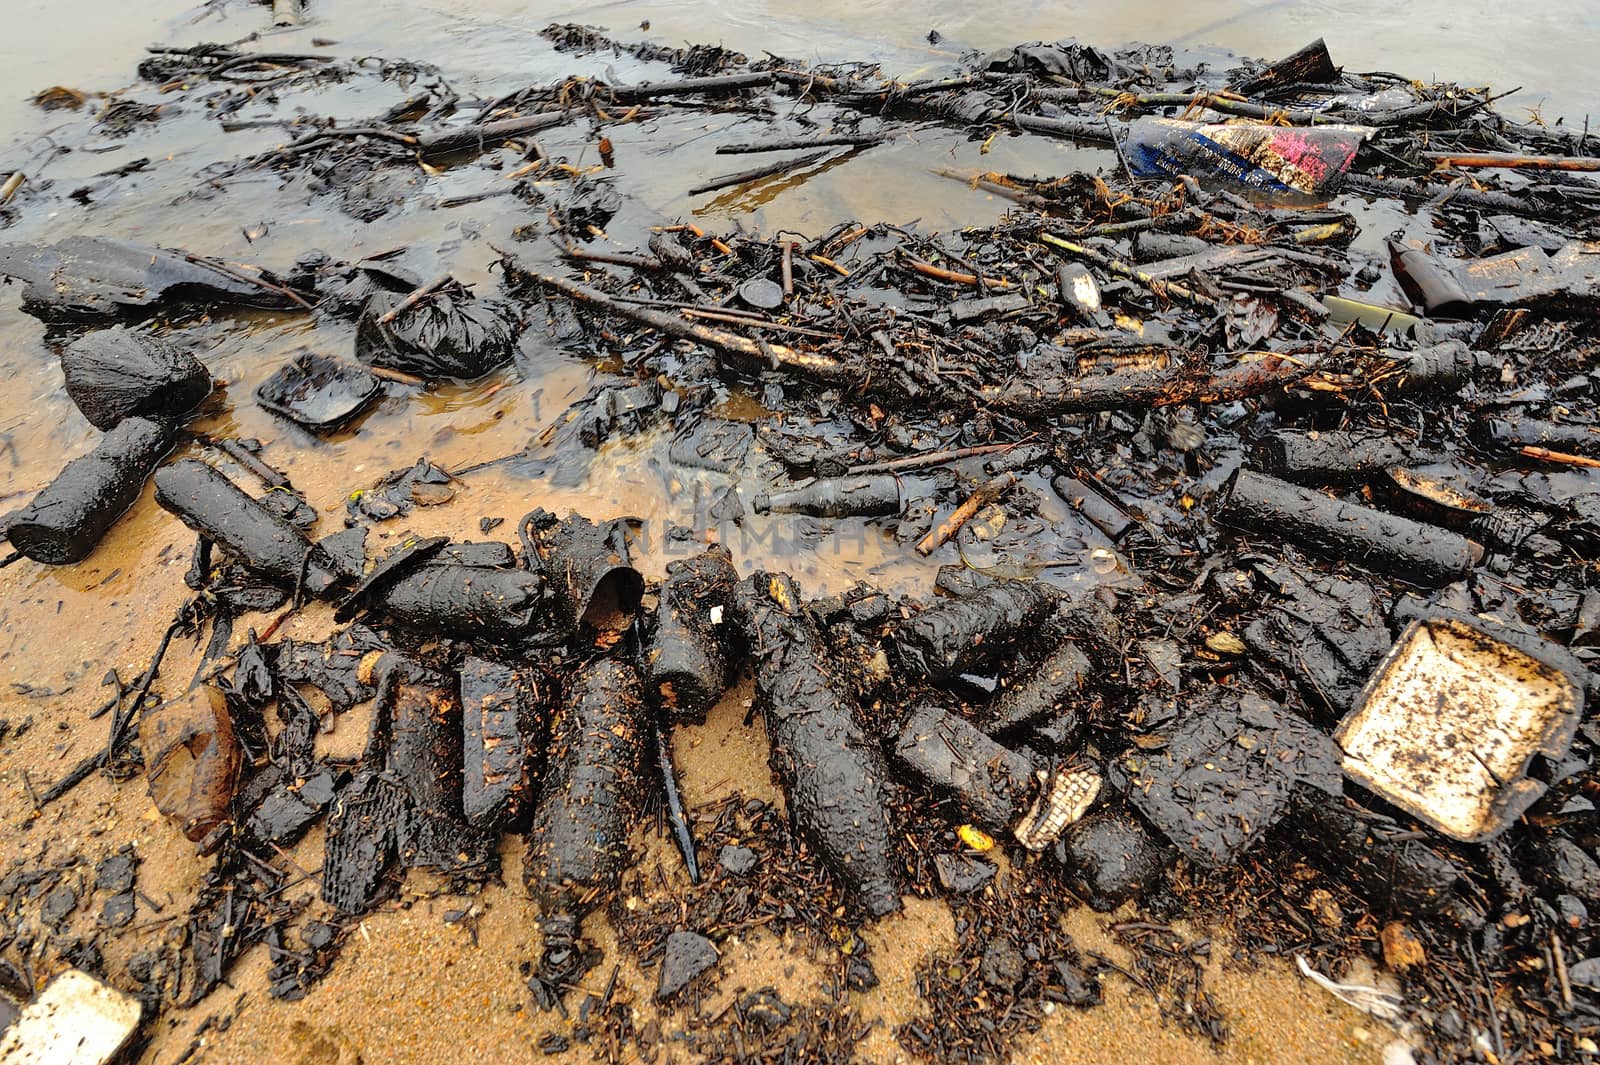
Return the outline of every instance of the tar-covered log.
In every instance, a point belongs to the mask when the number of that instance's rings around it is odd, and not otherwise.
[[[469,824],[480,829],[497,830],[519,822],[528,810],[543,763],[549,724],[550,692],[547,684],[531,672],[470,656],[463,661],[460,671],[460,691],[463,716],[463,812]]]
[[[51,483],[28,504],[5,521],[7,537],[18,551],[36,561],[52,564],[75,563],[90,554],[108,530],[139,496],[152,469],[172,447],[173,437],[170,428],[161,422],[129,417],[105,434],[92,452],[68,463]]]
[[[1021,636],[1037,627],[1052,610],[1057,597],[1047,586],[1031,581],[1000,580],[970,595],[944,600],[912,616],[901,626],[897,646],[904,665],[936,681],[980,670],[1014,648]]]
[[[1256,536],[1285,536],[1313,552],[1329,558],[1348,561],[1419,585],[1440,585],[1465,577],[1482,556],[1481,546],[1453,532],[1338,499],[1241,468],[1225,489],[1216,516],[1221,522]]]
[[[804,840],[823,860],[853,901],[873,918],[900,910],[900,894],[894,878],[890,827],[886,807],[886,770],[880,750],[859,725],[842,684],[824,653],[820,628],[801,603],[798,588],[790,578],[758,572],[739,584],[735,597],[736,611],[754,656],[755,686],[771,745],[773,764],[785,792],[790,816]]]
[[[599,905],[615,890],[629,858],[628,836],[643,805],[648,786],[644,774],[650,734],[640,678],[631,664],[604,658],[579,669],[555,716],[545,781],[533,813],[524,871],[525,885],[543,920],[555,917],[581,918]]]
[[[320,547],[312,546],[297,529],[284,518],[266,509],[208,464],[186,458],[159,471],[154,478],[157,502],[194,530],[262,574],[292,585],[298,582],[314,596],[327,591],[337,580],[333,566]]]
[[[650,697],[669,715],[679,720],[700,721],[721,695],[729,681],[730,659],[727,645],[733,630],[732,619],[727,617],[738,575],[725,549],[716,548],[689,559],[670,563],[660,591],[654,631],[644,656],[645,687]]]
[[[440,129],[424,133],[417,138],[417,148],[422,157],[429,158],[467,150],[484,151],[512,137],[525,136],[564,124],[568,119],[568,114],[558,111],[551,111],[459,127]]]

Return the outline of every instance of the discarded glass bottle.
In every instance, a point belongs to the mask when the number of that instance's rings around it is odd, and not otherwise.
[[[645,681],[648,692],[670,716],[698,722],[726,688],[732,663],[726,646],[733,632],[732,617],[727,617],[738,575],[726,550],[718,548],[686,560],[671,563],[659,593],[655,629],[644,656]]]
[[[1503,447],[1516,448],[1531,446],[1584,455],[1593,455],[1600,451],[1600,426],[1589,424],[1560,423],[1527,417],[1497,417],[1488,419],[1479,426],[1477,434],[1481,440]]]
[[[291,585],[300,584],[313,595],[322,595],[337,582],[337,572],[323,551],[311,543],[291,524],[250,497],[214,468],[195,459],[184,459],[157,472],[154,478],[157,502],[191,528],[262,574]]]
[[[790,815],[801,837],[820,856],[854,902],[873,918],[899,911],[902,905],[896,881],[886,803],[887,772],[879,746],[864,732],[823,649],[820,629],[801,601],[798,586],[787,577],[758,572],[737,585],[735,607],[749,644],[757,650],[754,666],[757,696],[771,742],[773,766],[784,789]]]
[[[867,476],[818,479],[801,488],[758,495],[752,502],[752,508],[758,513],[798,513],[822,517],[871,516],[885,516],[901,514],[904,503],[901,481],[893,475],[881,474]]]
[[[1495,364],[1491,356],[1480,356],[1460,340],[1447,340],[1408,353],[1388,352],[1404,375],[1399,380],[1388,385],[1385,391],[1393,394],[1426,392],[1443,393],[1455,391],[1467,383],[1478,370]]]
[[[1311,432],[1281,431],[1267,438],[1260,446],[1261,462],[1269,472],[1290,481],[1309,484],[1336,484],[1353,482],[1394,467],[1407,465],[1414,460],[1414,449],[1384,434],[1374,432],[1324,431]]]
[[[401,782],[411,798],[414,833],[400,854],[408,867],[423,867],[455,872],[470,869],[484,869],[492,852],[492,838],[468,825],[463,812],[463,711],[455,684],[444,676],[393,655],[382,665],[392,676],[379,686],[380,713],[389,724],[387,759],[390,774]]]
[[[1129,513],[1109,500],[1099,492],[1092,489],[1076,478],[1063,474],[1052,478],[1051,485],[1057,495],[1076,509],[1091,523],[1115,543],[1137,523]]]
[[[520,821],[530,806],[546,752],[551,692],[531,672],[470,656],[463,661],[460,671],[460,690],[463,715],[463,812],[470,825],[487,830],[499,830]]]
[[[906,666],[935,681],[966,673],[975,673],[1014,649],[1021,636],[1041,623],[1056,603],[1056,593],[1047,586],[1030,580],[999,580],[967,596],[947,598],[913,615],[903,623],[897,639],[897,652]]]
[[[1391,240],[1388,245],[1394,274],[1409,298],[1424,309],[1429,316],[1460,317],[1470,313],[1472,309],[1471,299],[1449,266],[1420,247]]]
[[[1059,772],[1039,764],[1034,757],[1001,746],[963,718],[931,705],[913,710],[893,742],[893,754],[900,767],[939,798],[953,801],[975,824],[989,831],[1011,833],[1030,850],[1041,850],[1053,843],[1064,829],[1083,815],[1100,790],[1099,775],[1080,770]]]
[[[1217,515],[1219,522],[1256,534],[1283,535],[1318,554],[1355,563],[1404,580],[1427,585],[1445,584],[1463,578],[1482,557],[1483,548],[1459,534],[1334,498],[1316,490],[1300,487],[1240,468],[1225,488]]]
[[[406,628],[472,638],[510,639],[536,632],[547,617],[545,581],[541,575],[524,570],[444,563],[422,565],[398,579],[373,596],[373,606],[393,623]]]
[[[524,870],[525,885],[543,921],[564,917],[579,921],[613,893],[629,860],[628,837],[646,797],[644,766],[649,739],[647,714],[638,672],[630,665],[613,659],[600,659],[580,669],[553,720],[548,774],[534,809]]]
[[[1037,786],[1034,761],[989,739],[969,722],[934,706],[924,706],[912,711],[894,741],[893,752],[897,763],[915,779],[943,798],[952,799],[981,828],[995,832],[1007,831],[1026,809]]]
[[[1083,726],[1083,715],[1078,705],[1086,685],[1095,672],[1089,658],[1075,642],[1064,641],[1038,667],[1034,673],[998,694],[980,719],[980,728],[991,737],[1004,737],[1044,724],[1055,723],[1055,733],[1063,743],[1070,742]]]

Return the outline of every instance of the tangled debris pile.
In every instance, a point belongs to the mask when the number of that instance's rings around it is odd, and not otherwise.
[[[894,1035],[929,1061],[1002,1060],[1055,1004],[1090,1008],[1114,963],[1073,945],[1058,918],[1074,906],[1147,908],[1112,927],[1169,1016],[1221,1042],[1227,1025],[1202,982],[1208,947],[1162,922],[1231,899],[1241,943],[1322,969],[1367,952],[1403,972],[1403,1009],[1424,1058],[1593,1055],[1600,1022],[1595,726],[1585,715],[1600,609],[1592,563],[1600,528],[1595,308],[1600,293],[1599,164],[1582,134],[1502,117],[1487,92],[1339,71],[1319,42],[1279,63],[1216,71],[1160,47],[1110,53],[1074,42],[1018,46],[935,81],[899,82],[864,64],[808,67],[709,48],[624,47],[580,26],[545,31],[565,52],[615,51],[670,65],[677,78],[622,86],[580,76],[474,103],[425,65],[204,49],[158,50],[140,71],[226,117],[264,87],[281,94],[372,76],[423,90],[359,126],[298,117],[285,144],[206,175],[270,171],[368,222],[393,209],[409,167],[507,166],[524,149],[503,191],[543,208],[543,222],[506,236],[496,297],[383,258],[346,262],[310,250],[281,273],[100,237],[0,249],[0,273],[24,282],[23,308],[72,330],[146,321],[179,305],[279,308],[354,323],[354,363],[306,351],[254,392],[263,407],[316,432],[348,431],[379,392],[413,395],[438,379],[475,380],[531,354],[595,357],[615,371],[523,451],[466,469],[419,462],[347,497],[347,530],[317,538],[318,512],[254,446],[185,430],[213,386],[178,329],[85,331],[61,352],[69,395],[104,437],[4,525],[17,560],[57,565],[83,560],[153,476],[156,502],[199,535],[187,602],[136,683],[115,682],[107,743],[36,798],[44,808],[97,770],[144,771],[154,803],[215,862],[172,950],[139,957],[123,978],[151,1008],[199,1001],[253,943],[269,945],[274,995],[299,998],[332,967],[351,928],[418,869],[465,893],[499,876],[502,834],[527,836],[521,876],[540,917],[528,988],[549,1009],[585,993],[571,1036],[612,1057],[664,1038],[582,980],[602,959],[590,924],[604,910],[625,950],[659,971],[662,1002],[695,1003],[729,934],[769,926],[839,948],[832,1012],[754,991],[683,1038],[709,1058],[742,1058],[755,1039],[842,1061],[860,1034],[847,1000],[878,981],[857,927],[901,910],[905,894],[947,897],[957,914],[957,948],[918,976],[926,1010]],[[661,222],[642,248],[617,247],[604,228],[622,208],[607,129],[669,108],[767,110],[778,99],[810,107],[722,154],[799,153],[702,183],[694,193],[804,178],[932,123],[980,138],[1040,135],[1115,146],[1116,169],[1054,176],[950,175],[1017,205],[998,224],[949,234],[850,220],[807,240]],[[382,556],[366,547],[367,529],[423,506],[447,505],[484,468],[576,481],[609,438],[668,431],[672,464],[716,482],[720,529],[787,513],[817,532],[867,522],[937,566],[936,595],[904,596],[867,585],[809,601],[795,580],[712,545],[649,582],[634,565],[630,522],[531,511],[507,541],[406,537]],[[748,671],[783,799],[685,811],[674,780],[671,728],[703,716]],[[0,883],[10,920],[0,950],[94,967],[92,945],[54,940],[48,909],[78,906],[79,873],[19,866]],[[692,883],[670,906],[625,908],[631,833],[654,810],[670,825]],[[568,124],[593,129],[600,173],[542,153],[534,134]],[[159,672],[171,638],[211,626],[205,663],[187,691]],[[317,903],[286,892],[308,874],[280,858],[320,820],[327,828]],[[360,705],[372,708],[362,751],[319,755],[318,731]],[[1404,226],[1378,244],[1362,239],[1363,197],[1405,206]],[[322,611],[342,625],[322,643],[272,638],[289,615]],[[748,425],[724,415],[731,393],[759,396],[767,414]],[[236,641],[235,620],[287,605],[268,625]],[[263,482],[252,497],[219,464]]]

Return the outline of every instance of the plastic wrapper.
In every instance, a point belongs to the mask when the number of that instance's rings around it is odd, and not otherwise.
[[[1141,117],[1130,127],[1123,153],[1135,176],[1147,178],[1190,176],[1218,179],[1253,190],[1271,193],[1323,194],[1334,189],[1350,166],[1362,141],[1372,132],[1367,128],[1347,125],[1283,126],[1252,122],[1206,124],[1154,117]]]
[[[212,685],[203,685],[144,714],[141,732],[146,759],[146,776],[152,800],[161,812],[179,823],[188,839],[198,842],[227,819],[242,759],[224,692]]]

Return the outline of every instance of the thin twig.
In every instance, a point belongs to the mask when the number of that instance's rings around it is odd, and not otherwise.
[[[378,322],[385,325],[392,323],[400,316],[414,307],[426,298],[453,280],[451,274],[445,273],[433,278],[415,289],[391,309],[379,317]]]
[[[994,478],[979,487],[942,522],[923,537],[916,546],[917,553],[926,557],[953,538],[968,521],[984,506],[998,498],[1019,479],[1013,471]]]

